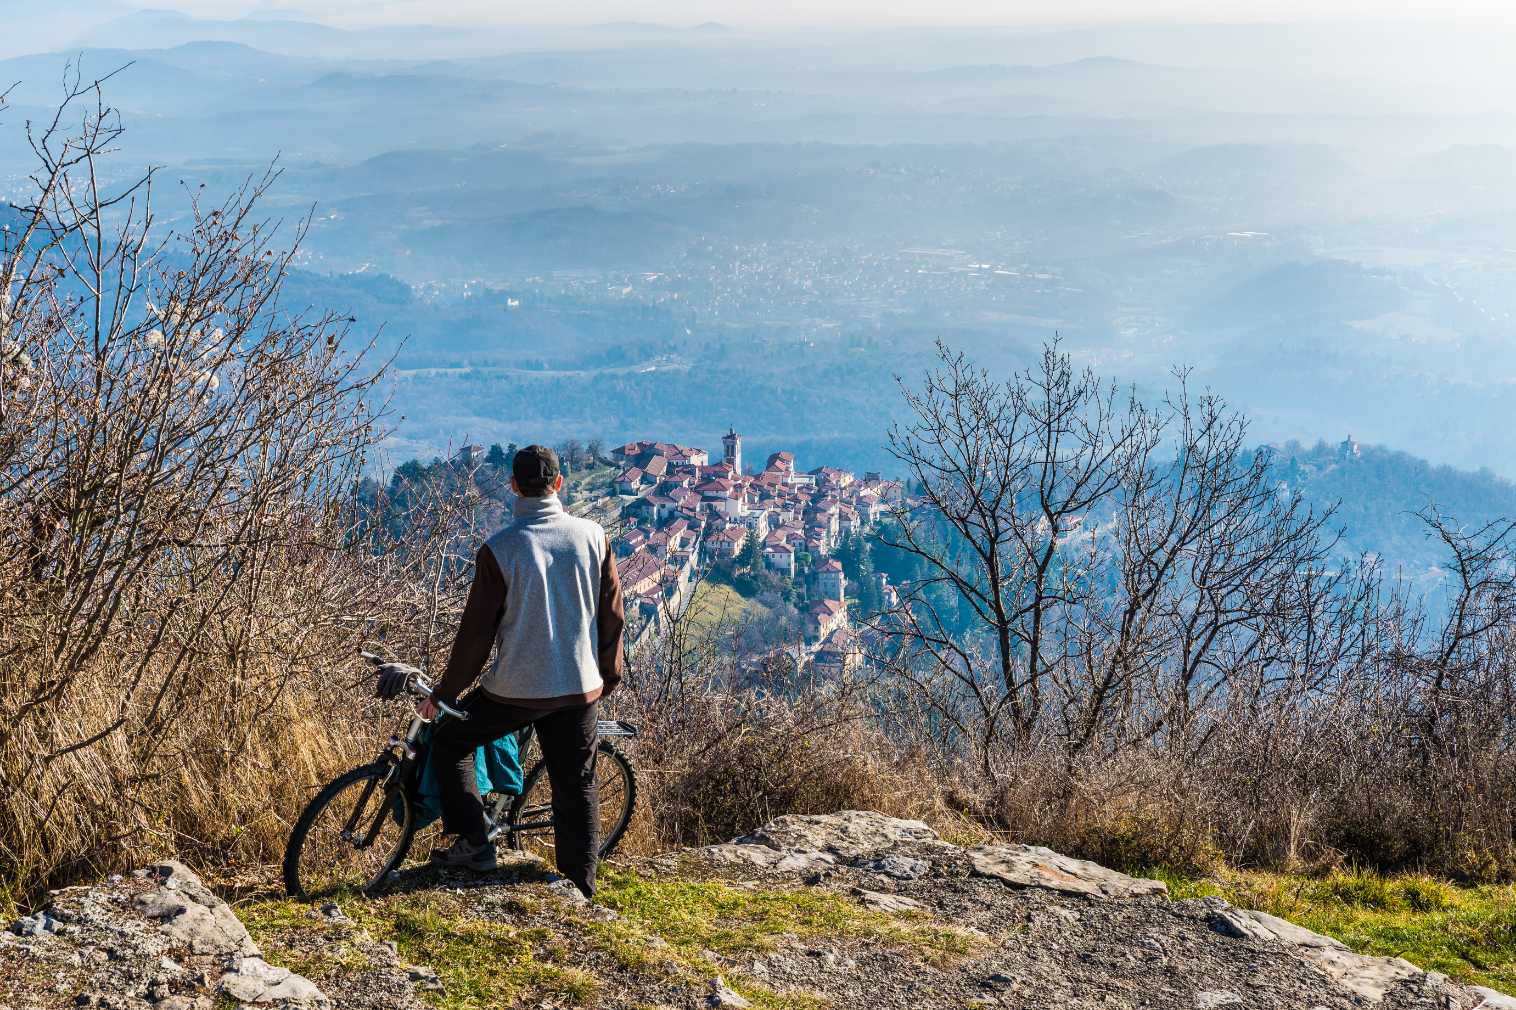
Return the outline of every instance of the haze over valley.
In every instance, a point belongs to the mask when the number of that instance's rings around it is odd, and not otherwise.
[[[11,90],[6,128],[43,117],[71,60],[90,78],[119,70],[105,89],[129,130],[109,169],[125,180],[145,164],[161,165],[154,196],[161,222],[184,222],[192,195],[225,193],[276,160],[282,174],[268,196],[289,233],[314,208],[292,297],[349,312],[396,357],[388,382],[394,459],[445,453],[462,443],[531,439],[667,437],[709,446],[734,424],[759,454],[783,447],[825,464],[887,469],[883,432],[900,404],[894,376],[914,379],[940,339],[996,373],[1022,365],[1054,336],[1076,358],[1151,395],[1173,384],[1173,367],[1249,412],[1257,441],[1383,444],[1437,463],[1513,476],[1511,371],[1516,359],[1516,132],[1506,31],[1402,22],[977,28],[750,28],[720,23],[502,27],[328,26],[291,11],[215,19],[98,4],[79,7],[58,49],[0,61]],[[24,196],[29,151],[11,143],[0,166],[0,195]]]

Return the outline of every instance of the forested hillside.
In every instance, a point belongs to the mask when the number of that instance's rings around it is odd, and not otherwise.
[[[1437,465],[1388,447],[1322,442],[1308,448],[1292,442],[1276,448],[1273,468],[1283,488],[1299,492],[1317,506],[1337,505],[1334,525],[1343,531],[1338,551],[1343,557],[1371,553],[1379,556],[1392,573],[1399,565],[1407,578],[1420,579],[1446,560],[1444,548],[1417,514],[1431,508],[1471,531],[1498,519],[1516,517],[1516,485],[1486,470],[1472,471]]]

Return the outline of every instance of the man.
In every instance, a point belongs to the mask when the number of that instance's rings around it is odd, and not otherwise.
[[[441,785],[444,831],[458,837],[449,848],[433,851],[435,864],[489,871],[497,865],[494,844],[489,840],[474,768],[475,748],[534,723],[551,783],[558,869],[589,898],[594,892],[598,847],[598,797],[593,769],[598,702],[620,681],[623,657],[624,606],[613,554],[605,530],[595,522],[567,514],[558,496],[563,481],[555,452],[534,444],[515,453],[510,484],[518,496],[511,521],[487,540],[477,555],[475,576],[445,673],[433,696],[467,712],[468,720],[444,720],[432,741],[432,757]],[[479,686],[460,703],[456,697],[478,678]],[[420,708],[428,719],[439,710],[432,700]],[[493,665],[479,678],[492,648],[497,651]]]

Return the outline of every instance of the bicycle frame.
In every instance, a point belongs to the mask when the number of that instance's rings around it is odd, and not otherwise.
[[[419,712],[414,713],[403,736],[391,735],[378,760],[391,765],[390,773],[382,780],[387,794],[397,785],[405,782],[408,765],[419,757],[418,743],[423,729],[431,722],[439,722],[445,718],[468,719],[467,713],[438,701],[439,715],[433,720],[424,719]],[[495,817],[500,808],[497,803],[495,811],[486,806],[487,837],[492,841],[501,834],[544,829],[552,827],[551,808],[547,808],[548,819],[543,821],[526,821],[514,823]],[[595,773],[599,755],[599,740],[609,738],[633,738],[639,735],[635,727],[621,720],[598,720],[596,727],[596,742],[592,757],[591,775]],[[418,672],[407,685],[410,693],[420,699],[432,699],[432,686],[424,675]],[[377,834],[388,808],[388,803],[381,805],[379,813],[363,840],[353,843],[359,848],[366,848]],[[517,732],[519,751],[525,752],[535,732],[534,726],[529,724]],[[356,822],[359,812],[367,802],[373,786],[372,782],[356,806],[350,822]],[[352,823],[348,823],[342,833],[343,840],[352,842]],[[381,657],[365,652],[361,656],[377,665],[383,661]]]

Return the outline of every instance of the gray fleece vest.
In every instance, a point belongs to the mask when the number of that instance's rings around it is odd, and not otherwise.
[[[504,612],[496,633],[497,659],[480,684],[493,697],[508,699],[544,699],[589,693],[603,687],[597,660],[597,613],[602,567],[607,546],[606,533],[598,523],[568,514],[555,494],[542,498],[519,498],[514,507],[514,519],[486,542],[503,574],[505,586]]]

